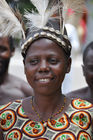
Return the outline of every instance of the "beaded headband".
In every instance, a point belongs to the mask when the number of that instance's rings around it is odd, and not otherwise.
[[[26,37],[22,22],[21,20],[20,22],[17,12],[15,12],[12,10],[11,9],[5,0],[0,0],[0,26],[0,31],[4,37],[5,36],[20,37],[19,34],[21,34],[21,40],[23,37],[24,41],[24,42],[22,46],[22,53],[23,57],[25,55],[28,48],[31,44],[34,41],[40,38],[47,38],[52,40],[59,44],[64,50],[68,57],[69,56],[70,56],[71,49],[71,45],[67,35],[65,31],[66,30],[65,27],[66,20],[68,19],[69,12],[72,13],[72,14],[77,12],[78,14],[81,13],[85,4],[85,0],[30,0],[33,5],[35,6],[36,10],[31,12],[25,11],[25,15],[24,16],[27,20],[27,29],[29,29],[30,33],[28,37]],[[55,25],[57,24],[58,26]]]
[[[44,27],[43,29],[37,30],[39,31],[34,33],[34,34],[27,38],[27,40],[23,43],[22,48],[22,55],[25,56],[25,54],[29,46],[30,45],[36,40],[40,38],[47,38],[54,41],[60,46],[62,47],[65,52],[67,56],[70,56],[71,50],[71,45],[69,39],[68,41],[68,36],[64,34],[63,36],[59,30],[55,30],[54,28]]]

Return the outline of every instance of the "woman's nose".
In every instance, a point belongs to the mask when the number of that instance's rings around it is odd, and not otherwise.
[[[41,61],[39,68],[39,72],[48,72],[49,70],[49,66],[47,62],[45,61],[47,60],[42,60],[44,61]]]

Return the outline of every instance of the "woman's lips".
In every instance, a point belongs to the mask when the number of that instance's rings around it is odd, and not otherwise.
[[[38,78],[35,80],[43,83],[47,83],[53,80],[55,78],[53,77],[40,77],[42,78]]]
[[[50,80],[51,79],[44,78],[43,79],[39,79],[40,82],[49,82]]]

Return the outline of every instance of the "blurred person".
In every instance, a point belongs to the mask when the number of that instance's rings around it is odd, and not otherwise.
[[[33,93],[32,90],[28,84],[24,81],[19,78],[8,73],[8,69],[11,57],[15,54],[14,53],[15,50],[12,37],[4,37],[0,36],[0,104],[4,104],[8,102],[12,101],[16,99],[22,98],[30,95]]]
[[[83,74],[88,85],[89,86],[76,90],[71,92],[67,94],[68,97],[75,98],[79,98],[84,99],[92,103],[93,105],[93,42],[92,42],[88,44],[83,53],[83,63],[82,67],[83,71]]]

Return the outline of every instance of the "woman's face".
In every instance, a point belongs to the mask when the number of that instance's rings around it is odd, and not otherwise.
[[[61,89],[61,84],[64,78],[65,74],[65,73],[69,72],[70,68],[70,59],[67,59],[64,54],[63,50],[54,42],[48,39],[40,39],[32,43],[27,52],[27,53],[24,66],[25,68],[25,72],[27,79],[29,83],[32,87],[34,89],[35,93],[46,94],[48,94],[56,92]]]

